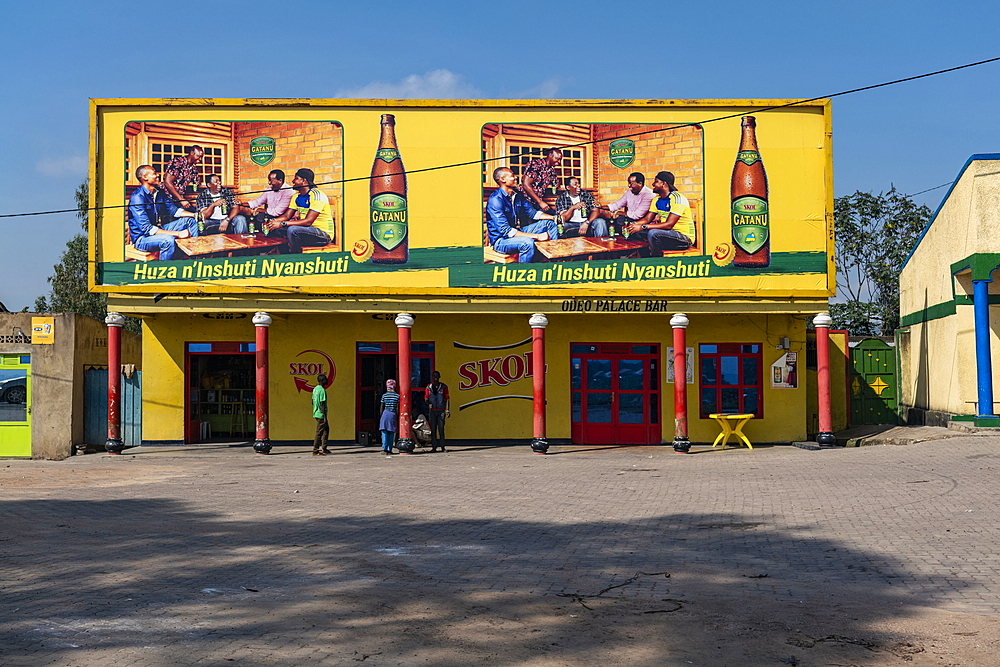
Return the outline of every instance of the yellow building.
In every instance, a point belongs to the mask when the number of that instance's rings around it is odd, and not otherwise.
[[[528,440],[532,438],[532,314],[544,314],[546,437],[552,442],[658,444],[675,438],[671,317],[686,313],[688,433],[693,442],[711,441],[719,430],[709,413],[744,412],[756,415],[744,430],[753,441],[802,441],[813,426],[805,383],[806,324],[834,294],[831,125],[829,102],[746,101],[94,100],[93,113],[92,289],[109,293],[109,309],[143,318],[143,442],[197,442],[208,437],[254,436],[255,312],[268,314],[269,438],[274,442],[311,441],[313,434],[309,394],[319,373],[327,374],[332,440],[357,441],[375,430],[385,380],[398,376],[399,313],[411,313],[411,386],[420,389],[436,368],[450,388],[449,440]],[[292,215],[273,208],[283,191],[276,169],[292,189]],[[215,174],[232,196],[202,190]],[[571,178],[587,195],[566,190]]]
[[[991,362],[1000,352],[1000,340],[990,324],[990,313],[1000,299],[1000,290],[992,279],[1000,263],[1000,224],[997,201],[1000,190],[1000,154],[981,154],[970,157],[922,234],[900,274],[900,298],[901,328],[899,339],[901,386],[900,405],[908,423],[943,425],[954,419],[979,426],[1000,426],[993,398],[997,389]]]

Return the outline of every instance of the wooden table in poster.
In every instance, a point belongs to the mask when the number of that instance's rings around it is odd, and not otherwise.
[[[748,448],[753,449],[753,446],[742,432],[743,427],[754,415],[748,414],[714,413],[709,416],[717,421],[721,426],[723,430],[717,437],[712,446],[713,448],[721,442],[724,450],[727,443],[733,435],[737,436]]]
[[[564,239],[536,242],[536,250],[550,261],[572,261],[602,259],[616,259],[634,253],[649,245],[643,241],[628,241],[621,237],[576,237]]]
[[[249,251],[244,254],[258,254],[286,243],[284,239],[269,238],[263,234],[214,234],[177,240],[177,246],[189,257],[195,257],[232,256],[233,252]]]

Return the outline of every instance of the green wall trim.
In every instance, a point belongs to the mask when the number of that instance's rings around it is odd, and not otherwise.
[[[900,326],[908,326],[946,317],[956,314],[956,301],[954,300],[933,305],[921,310],[905,315],[900,318]]]
[[[973,281],[983,280],[988,281],[992,281],[992,274],[995,269],[1000,268],[1000,254],[996,253],[976,253],[950,265],[951,266],[951,274],[954,275],[966,269],[971,269],[972,277]]]

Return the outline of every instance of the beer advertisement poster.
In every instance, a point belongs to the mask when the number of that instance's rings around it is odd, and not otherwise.
[[[239,293],[268,290],[309,295],[493,296],[549,298],[671,296],[825,298],[836,291],[832,263],[832,160],[830,103],[818,100],[769,110],[787,101],[537,101],[227,100],[92,100],[92,153],[92,284],[97,291],[121,293]]]

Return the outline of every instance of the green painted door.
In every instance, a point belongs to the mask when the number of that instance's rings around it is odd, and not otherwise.
[[[31,457],[31,386],[30,355],[4,354],[0,356],[0,457]]]
[[[873,424],[897,424],[897,393],[895,349],[880,339],[865,339],[851,350],[851,376],[850,380],[851,418],[852,425]]]

